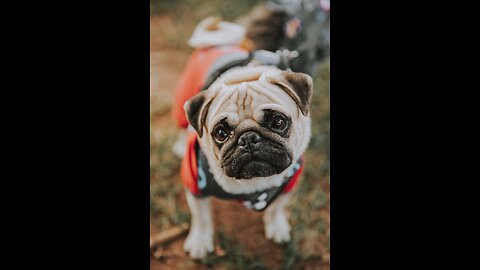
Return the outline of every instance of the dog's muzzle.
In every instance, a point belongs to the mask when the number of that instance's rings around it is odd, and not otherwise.
[[[256,177],[266,177],[281,173],[291,164],[292,158],[286,148],[281,144],[265,138],[255,131],[247,131],[238,138],[237,143],[233,152],[229,157],[224,160],[222,168],[223,167],[227,176],[236,178],[237,179],[250,179]]]

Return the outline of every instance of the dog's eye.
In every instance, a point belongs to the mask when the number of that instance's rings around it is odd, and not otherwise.
[[[228,139],[229,135],[225,128],[221,127],[219,127],[215,130],[214,135],[214,136],[217,142],[222,143]]]
[[[274,129],[279,131],[283,131],[285,130],[287,126],[287,122],[284,118],[280,116],[276,116],[273,120],[271,126]]]

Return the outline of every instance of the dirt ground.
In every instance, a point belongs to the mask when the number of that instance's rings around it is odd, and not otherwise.
[[[151,256],[150,263],[150,270],[170,269],[284,269],[291,255],[295,263],[291,269],[329,269],[329,251],[325,244],[329,242],[327,232],[320,235],[311,229],[322,224],[322,231],[329,231],[329,206],[319,206],[318,218],[310,224],[302,224],[302,229],[306,228],[304,240],[300,240],[303,246],[312,251],[310,255],[300,259],[296,253],[290,250],[296,247],[291,245],[277,245],[265,238],[262,218],[262,214],[247,210],[241,205],[236,202],[225,201],[213,199],[213,210],[216,234],[216,245],[218,249],[221,245],[227,254],[222,256],[210,255],[208,259],[197,261],[191,260],[183,250],[183,244],[186,236],[181,237],[163,248],[163,254],[161,259],[157,259]],[[180,224],[189,223],[189,213],[184,194],[181,189],[180,179],[178,173],[180,161],[169,152],[177,134],[170,112],[173,92],[180,75],[191,51],[187,49],[173,49],[162,46],[162,38],[155,32],[155,25],[151,31],[150,75],[151,107],[151,188],[151,205],[151,211],[150,234],[154,235],[167,228]],[[329,202],[329,185],[327,180],[321,180],[321,188],[327,192],[325,200]],[[305,191],[305,198],[310,197],[314,200],[321,194]],[[151,26],[160,23],[163,18],[153,17],[151,21]],[[309,227],[315,241],[308,239]],[[295,216],[309,215],[309,213],[296,213]],[[318,162],[322,162],[323,158],[318,157]],[[160,165],[166,167],[158,169]]]

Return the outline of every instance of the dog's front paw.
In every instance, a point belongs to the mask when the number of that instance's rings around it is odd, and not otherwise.
[[[189,254],[191,258],[197,259],[202,258],[206,256],[208,252],[213,252],[214,248],[213,241],[213,233],[209,232],[191,231],[187,237],[184,246],[184,250]]]
[[[273,218],[269,219],[265,219],[265,230],[267,239],[272,239],[276,243],[282,243],[289,242],[291,238],[290,235],[290,227],[287,218],[284,214],[279,214],[278,212]]]

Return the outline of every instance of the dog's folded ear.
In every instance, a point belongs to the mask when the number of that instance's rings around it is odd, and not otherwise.
[[[184,109],[186,113],[187,119],[191,126],[195,129],[201,139],[203,133],[203,128],[207,115],[208,110],[211,103],[212,99],[207,100],[206,92],[202,91],[191,98],[184,104]]]
[[[282,71],[278,76],[268,77],[268,81],[284,90],[295,102],[300,109],[303,115],[307,116],[309,112],[309,107],[311,102],[313,87],[312,79],[309,75],[302,73],[287,71]]]

